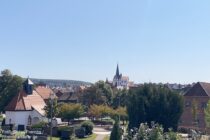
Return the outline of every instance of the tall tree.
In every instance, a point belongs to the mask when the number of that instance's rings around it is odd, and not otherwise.
[[[138,127],[140,123],[146,123],[144,122],[150,123],[153,121],[163,125],[164,129],[168,131],[168,128],[173,128],[175,131],[177,128],[179,119],[180,119],[183,109],[183,97],[177,93],[176,93],[172,91],[166,87],[160,85],[150,84],[146,84],[136,89],[132,89],[129,94],[128,99],[127,109],[129,117],[129,126],[130,128],[134,127]]]
[[[120,127],[119,122],[120,121],[116,120],[114,125],[110,136],[110,140],[121,140],[122,136],[122,131]]]
[[[126,107],[118,107],[115,111],[119,117],[121,121],[122,119],[123,123],[124,125],[124,120],[125,122],[128,118],[127,110]]]
[[[84,104],[88,106],[95,104],[99,105],[102,104],[110,105],[112,102],[113,92],[111,86],[103,81],[99,81],[97,82],[93,85],[87,89],[82,93],[81,99],[83,103]]]
[[[0,77],[0,112],[4,111],[5,106],[9,105],[8,104],[14,96],[18,93],[22,86],[23,79],[19,76],[15,75],[12,74],[10,70],[6,69],[2,71]]]
[[[46,106],[44,107],[45,115],[48,119],[49,118],[51,117],[51,110],[52,112],[52,117],[57,117],[59,112],[57,101],[57,99],[52,99],[54,100],[48,100]]]
[[[120,106],[125,107],[126,105],[128,94],[128,90],[126,89],[121,90],[117,89],[113,90],[114,94],[113,92],[113,97],[112,106],[114,109],[118,108]]]

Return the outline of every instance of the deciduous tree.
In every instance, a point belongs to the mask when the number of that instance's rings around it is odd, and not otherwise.
[[[7,70],[3,70],[0,75],[0,112],[3,111],[4,111],[4,109],[15,95],[19,92],[22,87],[22,84],[23,80],[20,76],[14,75],[12,74],[10,70],[6,69]]]
[[[52,99],[54,100],[48,100],[46,106],[44,108],[46,117],[49,118],[51,117],[51,110],[52,112],[52,117],[57,117],[59,112],[57,101],[57,99]]]
[[[73,118],[78,118],[82,116],[84,112],[84,110],[81,104],[69,104],[65,103],[60,106],[59,107],[59,116],[63,119],[69,120],[67,121],[70,122],[70,120],[75,119]]]
[[[81,99],[84,105],[89,106],[95,104],[100,105],[102,104],[111,105],[113,96],[113,92],[111,86],[103,81],[99,81],[97,82],[93,85],[87,89],[82,93]]]

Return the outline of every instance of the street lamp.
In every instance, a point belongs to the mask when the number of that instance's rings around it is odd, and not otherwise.
[[[55,94],[53,93],[51,93],[50,96],[50,121],[51,119],[50,126],[50,140],[52,140],[52,125],[53,111],[53,102],[55,98]]]

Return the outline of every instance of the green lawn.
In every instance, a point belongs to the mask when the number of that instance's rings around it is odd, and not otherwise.
[[[52,137],[52,140],[60,140],[60,138]],[[50,140],[50,137],[48,137],[48,140]]]

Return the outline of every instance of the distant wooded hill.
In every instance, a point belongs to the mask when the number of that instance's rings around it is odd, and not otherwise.
[[[44,79],[30,78],[34,83],[35,84],[45,84],[51,87],[60,87],[75,86],[79,86],[83,85],[88,86],[86,85],[90,85],[93,83],[81,81],[72,80],[68,80],[52,79]]]

